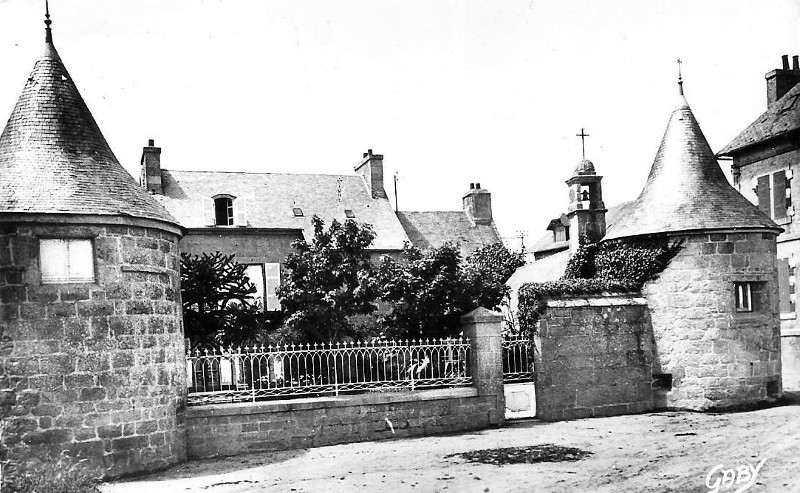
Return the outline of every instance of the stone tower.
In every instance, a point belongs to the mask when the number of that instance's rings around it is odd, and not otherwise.
[[[782,229],[730,186],[719,166],[683,94],[683,84],[679,82],[680,94],[643,190],[637,199],[627,208],[625,216],[610,228],[604,241],[617,241],[634,238],[665,238],[671,241],[684,241],[683,249],[656,279],[647,283],[643,290],[650,308],[655,342],[653,377],[657,388],[656,403],[659,407],[702,409],[746,405],[781,392],[781,369],[776,259],[776,237]]]
[[[597,176],[593,162],[583,159],[576,167],[571,178],[565,182],[569,187],[569,204],[567,216],[569,223],[569,238],[570,252],[576,252],[581,236],[586,235],[591,240],[597,241],[605,235],[606,231],[605,213],[606,209],[603,201],[601,184],[602,176]]]
[[[82,463],[92,474],[108,477],[163,468],[185,458],[183,415],[185,384],[184,346],[180,297],[178,239],[183,235],[180,225],[120,166],[54,47],[48,13],[44,54],[38,58],[0,138],[0,379],[0,416],[5,426],[0,454],[9,461],[3,472],[6,482],[22,469],[35,470],[37,461],[52,461],[60,455]]]

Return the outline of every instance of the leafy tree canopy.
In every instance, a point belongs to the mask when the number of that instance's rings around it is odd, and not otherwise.
[[[300,238],[292,243],[293,252],[286,259],[287,274],[278,292],[286,318],[284,338],[306,342],[324,342],[349,338],[357,335],[348,318],[354,315],[371,313],[376,310],[375,302],[378,296],[374,279],[374,272],[367,249],[373,242],[375,234],[371,226],[348,220],[343,224],[334,219],[326,230],[320,217],[314,216],[312,222],[314,229],[314,237],[310,244]]]

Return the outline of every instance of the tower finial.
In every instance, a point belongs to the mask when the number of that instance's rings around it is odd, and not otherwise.
[[[45,16],[46,18],[44,22],[46,26],[46,43],[51,43],[51,45],[53,41],[52,36],[51,26],[52,22],[50,19],[49,8],[49,0],[45,0],[46,12]]]
[[[679,57],[677,60],[678,68],[678,77],[679,93],[682,97],[684,95],[683,88],[683,83],[682,79],[681,68],[682,61]]]

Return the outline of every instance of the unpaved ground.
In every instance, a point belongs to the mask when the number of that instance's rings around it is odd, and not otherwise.
[[[162,473],[132,481],[104,485],[103,491],[109,493],[205,492],[224,493],[259,491],[298,492],[386,491],[391,492],[565,492],[569,491],[590,492],[705,492],[707,472],[719,463],[730,469],[747,464],[754,466],[762,459],[766,460],[749,492],[800,492],[800,406],[784,406],[750,412],[723,414],[700,414],[671,412],[555,423],[528,422],[512,424],[506,428],[456,435],[332,446],[306,450],[260,454],[191,462]],[[593,452],[589,457],[575,462],[520,464],[498,466],[472,463],[448,455],[478,449],[534,445],[548,443],[575,447]],[[733,491],[744,485],[740,484],[720,491]]]

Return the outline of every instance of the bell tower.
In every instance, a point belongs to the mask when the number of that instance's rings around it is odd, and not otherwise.
[[[606,226],[605,217],[606,209],[603,201],[601,184],[602,176],[598,176],[591,161],[583,159],[574,170],[573,175],[566,183],[569,188],[569,204],[567,216],[569,223],[570,253],[575,252],[579,245],[579,241],[582,235],[588,236],[591,240],[596,241],[603,237],[606,232]]]

